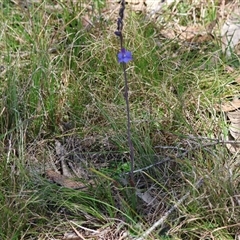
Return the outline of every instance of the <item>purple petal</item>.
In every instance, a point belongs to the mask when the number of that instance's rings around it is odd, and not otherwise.
[[[116,31],[114,32],[116,36],[120,37],[121,35],[121,31]]]
[[[122,62],[126,63],[132,60],[133,58],[132,59],[132,54],[131,52],[126,50],[123,48],[122,48],[120,52],[118,54],[118,62],[122,63]]]

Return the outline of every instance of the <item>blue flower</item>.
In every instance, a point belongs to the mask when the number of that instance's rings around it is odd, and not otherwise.
[[[126,63],[132,60],[133,58],[132,59],[132,54],[131,52],[126,50],[127,49],[122,48],[120,52],[119,52],[117,56],[118,56],[118,62],[121,63]]]

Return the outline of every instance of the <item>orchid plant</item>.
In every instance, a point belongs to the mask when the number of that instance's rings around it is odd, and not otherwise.
[[[119,16],[117,20],[117,29],[114,33],[119,37],[120,41],[120,52],[117,54],[118,62],[122,64],[123,68],[124,79],[125,85],[125,93],[124,95],[126,103],[127,121],[127,129],[128,143],[130,155],[130,184],[133,188],[135,186],[134,179],[134,172],[133,174],[134,168],[134,151],[131,136],[130,112],[129,102],[128,91],[128,81],[127,76],[126,65],[129,61],[133,60],[132,54],[131,52],[126,50],[123,45],[123,33],[122,35],[123,27],[123,23],[125,7],[125,0],[121,0],[121,6],[119,12]]]

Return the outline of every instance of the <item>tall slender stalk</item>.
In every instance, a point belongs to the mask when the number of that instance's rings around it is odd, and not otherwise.
[[[135,186],[134,179],[134,152],[132,140],[131,135],[131,128],[130,111],[129,102],[128,87],[128,83],[126,67],[126,63],[132,60],[132,53],[126,50],[123,46],[123,36],[122,32],[123,28],[123,22],[125,7],[125,0],[121,0],[121,6],[119,12],[119,16],[117,22],[117,31],[115,31],[115,34],[119,37],[120,41],[120,46],[121,50],[118,54],[118,62],[122,64],[123,68],[125,86],[125,90],[124,95],[126,103],[127,121],[127,129],[128,143],[130,155],[130,184],[133,188]]]

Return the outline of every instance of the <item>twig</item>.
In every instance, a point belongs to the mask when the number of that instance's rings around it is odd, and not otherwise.
[[[78,231],[77,230],[71,223],[72,222],[69,222],[72,228],[77,236],[78,237],[82,240],[86,240],[86,238],[84,238],[84,236]],[[64,237],[64,239],[65,239],[65,238]],[[67,238],[66,237],[66,239],[67,239]],[[69,239],[70,239],[70,238],[69,237]]]
[[[148,229],[143,233],[141,237],[136,239],[137,240],[145,240],[148,235],[152,233],[155,229],[161,225],[162,225],[172,212],[176,210],[187,198],[190,194],[190,191],[186,194],[175,203],[163,216]],[[200,187],[203,183],[203,178],[201,178],[196,184],[196,189]]]
[[[201,145],[199,144],[196,146],[192,147],[192,148],[187,150],[182,148],[175,147],[169,146],[157,146],[154,148],[171,149],[175,149],[183,152],[178,154],[174,157],[167,157],[160,161],[152,164],[146,167],[139,169],[133,171],[133,175],[134,174],[145,171],[153,167],[155,167],[166,162],[170,161],[174,161],[174,159],[181,159],[181,158],[186,156],[189,152],[196,150],[199,148],[202,148],[214,146],[220,144],[224,145],[225,144],[234,144],[240,144],[240,141],[228,141],[216,139],[213,139],[205,137],[201,137],[197,138],[198,137],[189,136],[189,138],[196,140],[206,139],[213,142],[209,142]],[[130,172],[129,172],[125,173],[123,174],[126,175],[130,174]]]
[[[83,225],[77,224],[77,223],[73,221],[69,221],[69,222],[82,229],[86,231],[87,231],[91,232],[95,234],[99,234],[100,232],[98,230],[94,230],[86,227],[81,226]]]
[[[232,144],[230,143],[240,144],[240,141],[232,140],[221,140],[217,138],[212,138],[201,136],[196,136],[190,135],[183,138],[188,138],[194,140],[206,140],[214,142],[214,143],[211,144],[225,144],[229,143]]]
[[[139,169],[133,171],[134,174],[145,171],[153,167],[157,167],[156,166],[164,163],[170,161],[174,161],[174,159],[168,157],[163,160],[155,163],[143,168]],[[126,172],[126,173],[123,174],[126,175],[130,174],[130,172]]]

